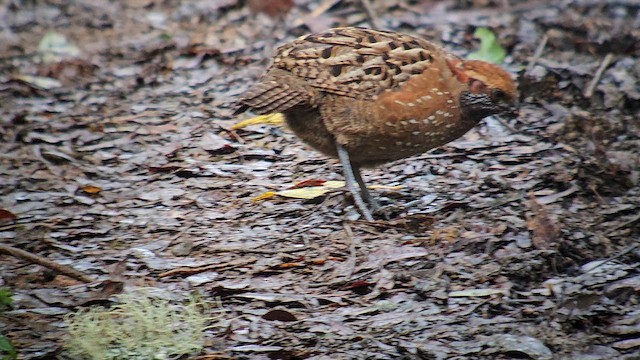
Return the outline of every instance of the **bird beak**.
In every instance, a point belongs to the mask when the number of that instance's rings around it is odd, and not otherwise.
[[[514,119],[518,117],[519,115],[519,104],[514,102],[515,103],[510,103],[504,104],[501,106],[501,110],[500,115],[508,119]]]

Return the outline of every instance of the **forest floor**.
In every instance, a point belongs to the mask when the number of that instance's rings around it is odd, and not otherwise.
[[[194,294],[210,303],[204,348],[183,358],[222,359],[640,359],[640,4],[632,1],[558,0],[372,1],[370,14],[359,0],[298,0],[290,9],[286,1],[90,1],[67,2],[13,0],[0,4],[0,287],[10,290],[13,303],[0,312],[0,334],[10,341],[23,359],[74,358],[64,351],[68,326],[64,316],[95,305],[112,305],[116,295],[144,288],[158,297],[180,303]],[[490,117],[457,141],[425,154],[363,172],[368,184],[379,186],[372,193],[396,208],[390,220],[362,221],[343,187],[306,201],[278,196],[255,200],[266,192],[285,190],[305,180],[343,180],[339,164],[303,145],[285,126],[260,124],[234,130],[232,126],[251,115],[233,116],[234,100],[263,73],[276,46],[303,34],[341,25],[370,26],[373,20],[381,27],[435,40],[463,57],[479,47],[472,35],[476,27],[490,27],[508,53],[504,67],[518,76],[522,102],[519,118],[504,123]],[[60,271],[73,268],[78,273],[65,276]]]

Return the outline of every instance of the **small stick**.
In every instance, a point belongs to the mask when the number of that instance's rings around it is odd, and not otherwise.
[[[93,282],[94,279],[72,268],[55,262],[40,256],[28,252],[8,245],[0,245],[0,254],[7,254],[23,260],[43,266],[53,270],[74,279],[87,283]]]
[[[375,12],[373,9],[369,0],[361,0],[362,7],[364,8],[370,24],[376,29],[382,29],[381,25]]]
[[[322,3],[322,4],[312,11],[310,15],[313,17],[317,17],[323,14],[335,5],[341,1],[342,0],[327,0]]]
[[[493,120],[494,119],[502,126],[508,130],[512,133],[518,133],[518,130],[516,129],[512,126],[504,119],[499,116],[493,116]]]
[[[356,239],[353,234],[353,232],[349,224],[345,222],[343,226],[346,236],[350,243],[350,255],[348,261],[349,265],[349,269],[347,274],[346,274],[345,278],[348,279],[352,276],[355,269],[355,266],[357,262],[357,246],[358,244]]]
[[[584,98],[590,98],[592,97],[596,87],[600,80],[605,70],[609,66],[613,59],[613,53],[608,53],[603,60],[595,74],[591,82],[584,92]]]
[[[638,214],[630,220],[616,226],[607,233],[607,235],[611,235],[614,232],[620,229],[628,226],[640,220],[640,214]]]
[[[541,56],[548,41],[548,36],[549,35],[545,34],[538,45],[533,55],[530,59],[529,63],[527,66],[525,73],[526,74],[528,75],[533,69],[536,63],[537,63]]]
[[[587,271],[585,272],[587,273],[591,272],[596,269],[602,266],[611,261],[615,260],[624,256],[631,252],[639,247],[640,247],[640,244],[635,244],[618,254],[608,258]]]
[[[257,260],[254,258],[248,258],[250,259],[245,259],[227,262],[228,263],[218,263],[212,264],[196,267],[183,267],[169,270],[157,275],[161,278],[177,275],[183,275],[188,276],[212,270],[226,270],[244,266],[254,263]]]
[[[309,14],[300,18],[296,19],[293,24],[293,27],[297,27],[304,24],[307,20],[315,18],[323,14],[342,0],[326,0],[317,7]]]

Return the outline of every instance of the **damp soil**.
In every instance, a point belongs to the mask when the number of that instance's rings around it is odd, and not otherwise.
[[[15,1],[0,3],[0,287],[11,291],[13,303],[0,311],[0,334],[10,341],[23,359],[65,358],[66,315],[95,305],[112,306],[116,295],[144,287],[179,303],[195,293],[213,305],[203,350],[182,358],[236,359],[640,359],[640,187],[640,5],[635,1],[535,0],[401,1],[280,0],[271,2],[228,0],[206,1]],[[262,123],[237,129],[233,126],[251,115],[233,116],[235,99],[263,73],[276,46],[307,33],[341,25],[374,26],[429,38],[463,57],[479,48],[474,29],[489,27],[508,54],[503,66],[519,78],[521,113],[515,120],[486,119],[462,138],[425,154],[364,171],[364,176],[388,211],[388,219],[363,222],[344,187],[307,200],[267,194],[295,187],[343,179],[339,164],[305,146],[283,125]]]

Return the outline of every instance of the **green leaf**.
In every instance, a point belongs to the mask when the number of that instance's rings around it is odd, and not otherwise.
[[[486,28],[477,28],[474,33],[474,37],[479,38],[481,42],[479,50],[469,54],[468,59],[475,60],[481,60],[498,64],[502,63],[506,56],[506,52],[503,47],[499,44],[495,35],[492,31]]]
[[[13,303],[12,294],[10,290],[6,288],[0,288],[0,311],[10,307]]]
[[[1,356],[3,360],[12,360],[17,359],[17,350],[16,350],[8,339],[2,335],[0,335],[0,356]]]

